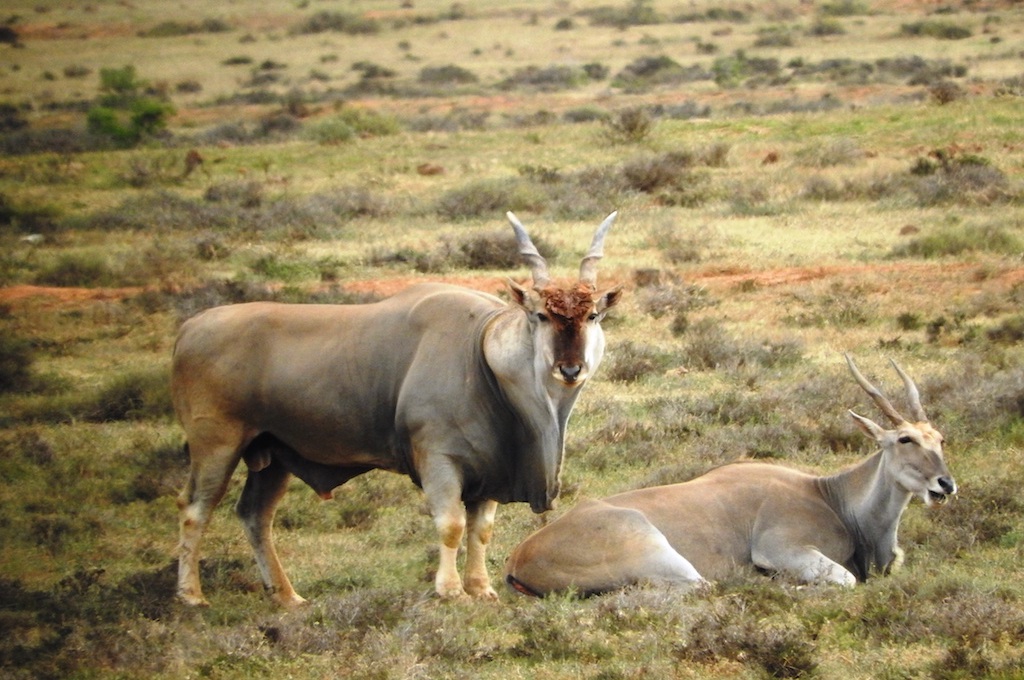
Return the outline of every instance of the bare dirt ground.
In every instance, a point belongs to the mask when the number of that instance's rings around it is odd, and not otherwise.
[[[938,263],[892,263],[780,268],[760,270],[713,267],[690,273],[686,282],[705,286],[712,291],[723,292],[742,286],[757,290],[786,289],[814,282],[861,282],[882,292],[898,289],[909,294],[925,294],[936,300],[951,299],[959,296],[991,290],[1007,290],[1024,282],[1024,266],[992,270],[976,263]],[[12,307],[29,304],[50,308],[71,308],[97,302],[125,299],[142,292],[143,288],[70,288],[18,285],[0,289],[0,304]],[[455,276],[401,276],[350,281],[343,285],[347,291],[384,297],[392,295],[414,283],[427,280],[454,284],[492,293],[505,287],[505,277],[459,275]],[[632,284],[621,273],[604,276],[603,284]]]

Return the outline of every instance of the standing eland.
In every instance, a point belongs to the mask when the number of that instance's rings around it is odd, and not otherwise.
[[[362,305],[285,304],[262,302],[222,306],[202,312],[182,324],[174,349],[171,386],[174,408],[186,434],[191,463],[189,478],[179,497],[180,521],[178,597],[190,605],[206,605],[199,579],[199,547],[203,533],[239,462],[244,459],[249,471],[237,508],[265,585],[275,601],[287,607],[305,602],[294,590],[275,551],[271,530],[276,508],[293,474],[327,500],[336,486],[375,468],[406,474],[422,488],[440,538],[440,558],[434,586],[439,596],[497,598],[484,564],[497,504],[524,501],[536,512],[548,511],[558,494],[567,421],[584,384],[601,362],[605,341],[600,321],[621,296],[621,285],[597,293],[596,270],[615,212],[601,223],[581,264],[578,283],[563,288],[550,283],[547,264],[516,217],[508,212],[521,254],[532,270],[533,286],[529,289],[509,281],[512,304],[476,290],[441,284],[418,284],[384,301]],[[464,585],[455,563],[464,533],[467,547]]]
[[[943,459],[942,435],[929,424],[913,381],[893,362],[905,385],[914,421],[904,419],[880,391],[870,384],[847,354],[846,359],[853,376],[895,427],[889,431],[850,410],[857,425],[881,447],[879,451],[855,466],[831,476],[815,476],[778,465],[755,462],[739,462],[722,466],[688,482],[641,489],[582,503],[525,539],[513,552],[506,563],[506,581],[520,592],[539,596],[572,588],[582,593],[598,593],[640,582],[671,582],[687,584],[723,578],[738,568],[753,567],[808,583],[830,583],[848,586],[867,579],[872,566],[884,574],[901,564],[902,552],[897,545],[897,530],[902,513],[914,495],[928,504],[945,501],[957,489]]]

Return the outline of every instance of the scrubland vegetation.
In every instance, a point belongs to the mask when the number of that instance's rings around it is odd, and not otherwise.
[[[778,2],[771,4],[645,1],[599,3],[433,2],[56,3],[12,1],[0,30],[0,624],[0,676],[16,678],[115,677],[587,678],[680,677],[1014,678],[1024,676],[1023,504],[1019,487],[1024,461],[1024,11],[1015,3]],[[526,279],[502,214],[514,209],[556,271],[570,277],[598,220],[619,209],[599,272],[599,284],[624,283],[629,295],[605,323],[609,352],[571,421],[561,505],[643,485],[681,481],[734,458],[754,457],[821,471],[835,470],[872,452],[845,410],[879,418],[845,370],[844,350],[900,404],[901,390],[885,359],[893,357],[916,378],[931,420],[947,437],[947,457],[961,493],[943,508],[909,507],[899,536],[908,556],[901,572],[841,592],[743,573],[693,594],[646,586],[592,599],[527,599],[504,590],[498,603],[442,602],[433,596],[434,531],[418,491],[406,478],[375,472],[346,484],[326,503],[295,481],[276,518],[279,549],[307,609],[280,612],[262,595],[249,548],[229,508],[242,487],[239,472],[204,541],[204,585],[213,607],[195,612],[173,602],[178,492],[188,467],[166,386],[176,325],[206,306],[250,300],[366,302],[420,280],[448,280],[497,293],[505,276]],[[496,581],[509,550],[540,522],[525,506],[501,507],[489,560]]]

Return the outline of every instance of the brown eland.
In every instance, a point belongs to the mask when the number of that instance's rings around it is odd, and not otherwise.
[[[579,280],[565,288],[551,283],[546,262],[515,215],[508,213],[522,257],[531,266],[533,283],[529,289],[509,280],[512,303],[472,289],[434,283],[418,284],[384,301],[361,305],[286,304],[262,302],[222,306],[201,312],[182,325],[174,348],[171,387],[174,408],[186,434],[191,464],[189,478],[179,497],[180,519],[178,597],[188,604],[206,604],[199,581],[199,549],[202,535],[240,460],[249,468],[237,508],[267,591],[285,607],[305,602],[294,590],[275,551],[272,535],[273,516],[291,476],[298,477],[326,500],[337,485],[376,468],[408,475],[423,491],[440,538],[440,557],[434,585],[439,596],[496,598],[485,564],[497,503],[528,502],[535,513],[550,509],[558,493],[567,422],[582,387],[601,362],[605,343],[600,321],[621,296],[621,286],[598,292],[595,270],[615,212],[600,225],[580,266]],[[460,577],[455,558],[466,535],[465,583]]]
[[[888,430],[850,410],[855,423],[880,446],[880,450],[860,463],[832,476],[816,476],[782,466],[757,462],[740,462],[724,465],[688,482],[635,490],[599,500],[585,501],[525,539],[513,552],[506,563],[506,581],[521,592],[538,596],[571,589],[584,593],[598,593],[640,582],[669,582],[688,584],[723,578],[739,569],[754,568],[807,583],[828,583],[850,586],[866,579],[873,568],[884,575],[903,561],[897,542],[897,530],[902,513],[914,495],[928,504],[945,501],[957,489],[943,458],[943,436],[929,423],[913,381],[893,362],[905,386],[913,420],[903,418],[881,392],[867,381],[847,354],[849,370],[894,427]]]

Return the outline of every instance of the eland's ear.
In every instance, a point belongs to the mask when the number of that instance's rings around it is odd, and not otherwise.
[[[850,410],[850,414],[858,425],[867,435],[871,437],[877,442],[881,443],[886,431],[871,420],[856,413]]]
[[[511,279],[506,279],[506,283],[510,291],[514,303],[526,310],[528,312],[533,312],[538,310],[540,301],[539,295],[535,292],[517,283]]]
[[[594,302],[596,312],[600,314],[616,305],[621,299],[623,291],[622,285],[618,285],[595,297]]]

